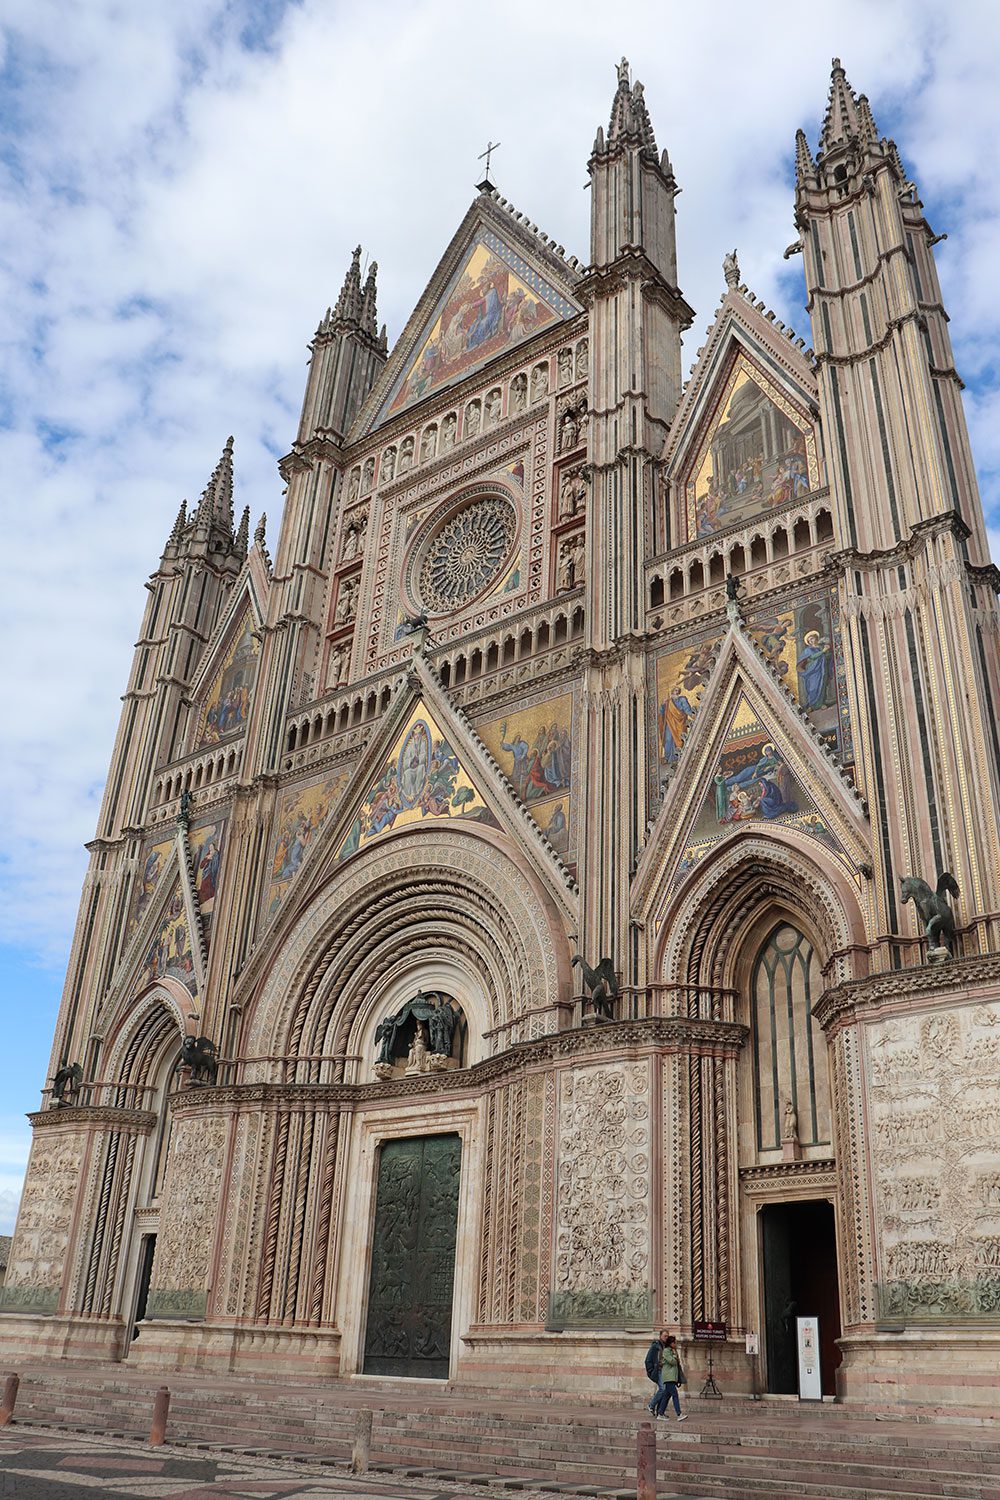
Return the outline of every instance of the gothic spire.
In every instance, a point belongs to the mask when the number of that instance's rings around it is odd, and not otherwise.
[[[829,100],[820,138],[820,147],[824,152],[861,134],[862,130],[857,101],[839,58],[833,58]]]
[[[250,508],[248,504],[244,508],[235,540],[235,549],[240,556],[245,558],[248,550]]]
[[[879,133],[867,96],[861,93],[857,98],[857,107],[861,134],[866,141],[873,144],[879,140]]]
[[[360,272],[361,246],[354,249],[351,263],[346,275],[343,286],[333,311],[334,319],[357,323],[361,314],[362,298]]]
[[[637,141],[642,154],[658,159],[655,137],[644,97],[643,85],[637,81],[633,84],[630,79],[630,65],[624,57],[617,67],[618,84],[613,100],[606,144],[600,129],[595,144],[595,153],[613,149],[627,140]]]
[[[804,131],[800,128],[796,133],[796,147],[795,154],[796,178],[799,186],[803,185],[806,178],[814,177],[816,173],[816,166]]]
[[[362,331],[368,334],[375,340],[378,336],[378,330],[376,300],[376,282],[378,266],[376,261],[372,261],[368,271],[361,299],[360,320]]]
[[[219,461],[202,495],[197,511],[198,519],[204,523],[214,523],[233,532],[233,437],[229,436]]]
[[[167,541],[167,547],[178,546],[182,539],[187,522],[187,503],[185,498],[181,503],[176,519]]]

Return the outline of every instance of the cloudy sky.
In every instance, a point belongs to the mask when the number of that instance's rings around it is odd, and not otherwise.
[[[814,144],[825,107],[831,55],[841,54],[854,86],[869,93],[881,128],[895,135],[936,229],[949,232],[938,253],[987,510],[995,527],[1000,444],[1000,375],[994,355],[1000,312],[1000,141],[995,66],[1000,50],[1000,7],[969,0],[850,0],[804,9],[800,0],[576,4],[512,1],[482,9],[434,0],[358,5],[326,0],[5,0],[0,17],[0,459],[5,501],[0,606],[6,647],[0,732],[0,995],[6,1027],[0,1075],[0,1232],[10,1230],[26,1153],[24,1111],[37,1105],[84,866],[149,575],[182,498],[196,500],[230,431],[236,438],[238,502],[269,513],[272,539],[281,501],[275,463],[293,437],[309,336],[338,290],[354,244],[379,261],[380,306],[392,343],[473,195],[487,138],[502,141],[493,168],[502,192],[570,251],[587,259],[586,162],[597,124],[607,122],[618,57],[628,53],[684,191],[678,202],[681,287],[698,312],[689,359],[719,298],[722,253],[737,245],[745,280],[809,341],[799,262],[780,260],[793,235],[790,176],[794,129],[804,126]]]

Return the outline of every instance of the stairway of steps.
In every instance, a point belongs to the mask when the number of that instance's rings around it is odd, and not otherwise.
[[[172,1392],[166,1439],[169,1443],[338,1463],[351,1456],[356,1411],[373,1407],[372,1467],[400,1473],[499,1481],[509,1488],[559,1486],[565,1494],[635,1495],[636,1428],[649,1417],[641,1404],[569,1403],[562,1397],[543,1401],[463,1388],[400,1386],[391,1382],[347,1381],[284,1384],[238,1377],[143,1372],[66,1363],[22,1369],[15,1419],[18,1423],[146,1439],[156,1387],[166,1383]],[[689,1400],[687,1423],[656,1422],[660,1496],[793,1497],[815,1500],[1000,1500],[1000,1422],[961,1420],[961,1414],[835,1406],[801,1407],[791,1402],[701,1401]]]

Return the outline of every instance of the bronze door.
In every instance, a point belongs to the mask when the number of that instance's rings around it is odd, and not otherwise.
[[[402,1139],[385,1143],[380,1152],[363,1373],[447,1379],[449,1365],[461,1143],[457,1134]]]

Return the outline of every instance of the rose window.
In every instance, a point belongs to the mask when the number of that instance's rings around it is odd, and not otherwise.
[[[501,497],[491,496],[475,501],[445,523],[431,539],[419,570],[419,593],[428,610],[439,613],[451,612],[478,596],[498,576],[509,557],[517,528],[517,520],[513,506]]]

